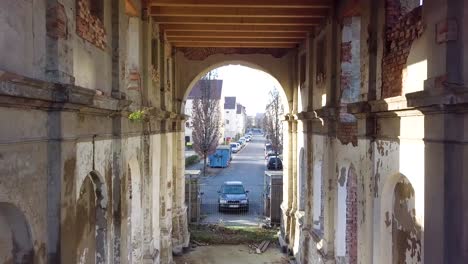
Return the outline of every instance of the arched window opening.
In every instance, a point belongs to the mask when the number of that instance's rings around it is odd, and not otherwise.
[[[34,253],[30,229],[29,225],[25,216],[17,207],[9,203],[0,202],[0,263],[17,263],[22,264],[33,263],[34,257]]]
[[[304,211],[305,209],[305,197],[307,193],[306,190],[307,185],[306,180],[306,173],[307,175],[306,166],[306,157],[305,153],[304,148],[301,148],[299,158],[299,166],[300,168],[299,173],[298,188],[299,196],[298,207],[300,211]]]
[[[106,232],[107,234],[106,208],[107,198],[103,184],[96,172],[92,172],[86,176],[81,186],[76,209],[76,234],[78,243],[77,248],[77,257],[81,263],[105,263],[106,253]]]
[[[410,182],[405,178],[401,178],[399,182],[395,185],[393,201],[392,232],[392,254],[393,263],[421,263],[421,226],[416,222],[415,201],[415,192]]]
[[[337,226],[335,235],[337,252],[336,253],[337,261],[354,264],[357,263],[357,186],[357,174],[352,163],[347,171],[345,167],[341,168],[340,174],[338,180],[338,189],[337,222]]]
[[[323,188],[322,183],[323,185],[322,172],[322,161],[318,161],[314,163],[313,176],[313,227],[316,233],[323,236]]]
[[[138,162],[139,161],[133,160],[128,165],[127,181],[128,195],[128,207],[130,219],[129,223],[130,225],[130,237],[131,241],[129,250],[131,250],[131,258],[132,262],[138,262],[141,260],[142,252],[141,246],[142,238],[142,203],[141,192],[142,188],[141,181],[141,174]]]

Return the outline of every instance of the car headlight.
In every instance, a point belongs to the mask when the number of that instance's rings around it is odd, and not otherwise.
[[[226,200],[222,199],[220,199],[220,203],[222,204],[226,204],[228,202]]]
[[[247,204],[248,202],[248,200],[241,200],[240,202],[243,204]]]

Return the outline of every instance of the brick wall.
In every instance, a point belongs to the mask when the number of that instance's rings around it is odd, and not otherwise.
[[[76,21],[76,29],[77,35],[99,48],[104,50],[107,44],[105,28],[103,23],[101,19],[91,13],[89,3],[87,0],[77,0]]]
[[[47,9],[46,18],[46,28],[48,36],[56,39],[60,38],[65,39],[67,38],[68,28],[67,30],[68,22],[68,18],[67,18],[64,6],[60,3],[56,3],[54,6]]]
[[[357,146],[357,123],[356,121],[352,122],[345,122],[341,121],[338,125],[337,137],[340,141],[341,143],[345,145],[351,142],[353,146]]]
[[[385,50],[382,65],[382,97],[384,98],[402,95],[402,72],[406,65],[407,60],[413,41],[422,35],[424,28],[422,24],[421,7],[417,7],[405,15],[401,15],[405,11],[401,6],[399,1],[391,0],[386,0],[386,23]]]
[[[357,262],[357,227],[357,176],[354,168],[352,164],[348,172],[348,177],[346,187],[347,191],[346,208],[346,255],[348,260],[347,264],[356,264]]]

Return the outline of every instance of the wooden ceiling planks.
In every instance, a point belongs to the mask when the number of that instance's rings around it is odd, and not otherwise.
[[[161,31],[165,33],[168,41],[177,47],[210,47],[263,48],[293,48],[300,44],[306,37],[308,32],[312,31],[327,16],[333,1],[328,0],[203,0],[149,0],[150,12],[155,22],[160,25]]]

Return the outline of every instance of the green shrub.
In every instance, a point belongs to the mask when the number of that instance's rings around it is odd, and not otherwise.
[[[188,167],[193,166],[191,165],[197,164],[200,160],[199,156],[197,155],[192,155],[188,157],[186,157],[185,162],[185,166]]]

